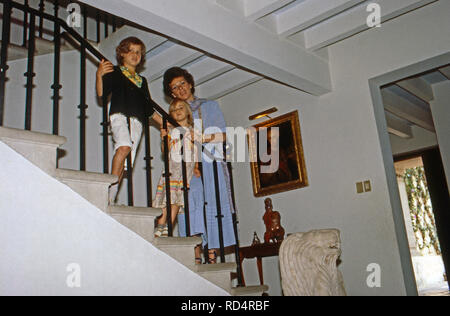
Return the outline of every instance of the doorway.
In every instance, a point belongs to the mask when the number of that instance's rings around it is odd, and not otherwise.
[[[427,156],[431,152],[439,150],[437,148],[424,151],[418,154],[406,155],[394,157],[394,162],[405,223],[411,257],[414,269],[415,277],[418,291],[421,296],[448,292],[448,279],[442,255],[442,249],[437,227],[432,198],[430,193],[433,186],[436,186],[427,177],[427,172],[430,166],[425,167],[423,156]],[[437,180],[432,177],[432,181]]]

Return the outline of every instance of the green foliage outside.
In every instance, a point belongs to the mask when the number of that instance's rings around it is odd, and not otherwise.
[[[413,227],[417,243],[418,250],[423,256],[432,255],[440,255],[441,251],[437,235],[435,221],[426,179],[425,172],[423,167],[416,167],[418,168],[407,169],[404,175],[404,179],[406,186],[411,214],[412,225]]]

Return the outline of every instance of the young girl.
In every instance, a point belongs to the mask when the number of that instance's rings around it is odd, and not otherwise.
[[[171,103],[169,110],[170,114],[184,130],[174,129],[170,130],[168,135],[169,139],[169,162],[170,174],[171,220],[173,225],[181,208],[184,207],[184,197],[182,169],[181,159],[183,158],[186,163],[187,182],[189,185],[192,176],[201,177],[195,157],[197,150],[193,143],[193,126],[194,122],[190,106],[184,101],[176,99]],[[165,176],[162,175],[159,182],[155,198],[152,206],[155,208],[163,208],[163,215],[158,219],[155,233],[155,237],[168,236],[167,219],[166,194],[166,189]],[[181,149],[183,145],[185,156],[181,157]],[[185,132],[182,143],[180,137],[181,132]],[[161,137],[164,137],[168,134],[162,130]]]
[[[112,174],[118,176],[119,181],[111,186],[109,196],[110,204],[114,204],[119,186],[122,180],[127,156],[131,152],[133,162],[142,135],[143,127],[147,126],[146,121],[151,117],[160,125],[162,125],[162,118],[155,111],[148,101],[150,97],[147,80],[136,72],[145,62],[144,58],[146,50],[143,42],[135,37],[130,37],[123,40],[116,49],[117,60],[119,66],[115,66],[109,61],[102,60],[97,71],[97,84],[96,82],[97,93],[99,97],[111,95],[111,104],[109,113],[115,154],[114,155],[112,165]],[[127,116],[130,117],[130,126],[128,126]]]

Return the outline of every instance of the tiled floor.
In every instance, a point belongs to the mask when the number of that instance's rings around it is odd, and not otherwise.
[[[447,285],[442,287],[428,290],[420,294],[420,296],[450,296],[450,292]]]
[[[428,297],[429,296],[441,296],[445,297],[446,296],[450,296],[450,291],[443,291],[441,292],[431,292],[421,295],[422,296]]]

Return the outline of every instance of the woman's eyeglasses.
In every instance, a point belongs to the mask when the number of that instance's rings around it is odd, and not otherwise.
[[[187,85],[186,81],[183,81],[179,82],[179,83],[172,86],[171,89],[173,92],[177,91],[182,87],[186,87]]]

